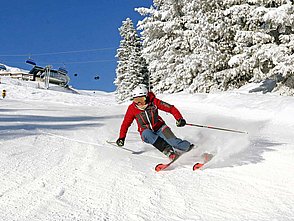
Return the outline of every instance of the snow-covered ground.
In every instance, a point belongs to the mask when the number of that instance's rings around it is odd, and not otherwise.
[[[105,140],[116,141],[120,125],[128,104],[117,104],[112,93],[82,91],[78,94],[39,89],[34,84],[8,79],[1,79],[0,90],[6,89],[7,95],[5,99],[1,99],[0,112],[0,220],[6,221],[65,220],[138,220],[185,221],[200,220],[206,221],[227,220],[284,220],[294,220],[294,143],[293,139],[294,123],[294,98],[271,95],[247,94],[245,89],[239,91],[213,94],[192,94],[157,95],[162,99],[175,105],[182,112],[187,122],[247,131],[248,135],[187,126],[183,128],[175,128],[175,121],[170,114],[160,113],[177,136],[190,140],[199,147],[183,157],[170,170],[157,173],[153,170],[156,164],[169,161],[150,145],[141,142],[135,123],[131,126],[126,141],[125,147],[134,150],[132,153],[106,143]],[[211,152],[216,155],[203,171],[192,171],[192,166],[202,152]]]

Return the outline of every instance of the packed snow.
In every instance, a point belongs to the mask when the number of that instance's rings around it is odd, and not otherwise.
[[[152,146],[142,142],[134,122],[129,130],[125,145],[131,152],[109,144],[105,141],[114,141],[118,138],[119,128],[129,103],[117,104],[113,93],[76,90],[76,93],[37,88],[35,83],[2,78],[0,88],[7,91],[6,97],[0,100],[0,172],[1,176],[0,189],[0,220],[6,221],[65,220],[129,220],[194,221],[239,220],[245,221],[284,220],[294,220],[294,143],[293,139],[294,123],[294,98],[278,96],[273,94],[249,93],[250,87],[245,87],[237,91],[209,94],[158,94],[159,98],[176,106],[188,122],[198,124],[239,130],[247,132],[243,134],[188,126],[177,128],[172,115],[161,112],[161,115],[177,136],[193,142],[197,147],[182,157],[168,171],[154,172],[154,166],[159,163],[168,162],[167,158]],[[198,156],[205,152],[213,153],[215,157],[200,171],[192,171],[193,164],[202,159]]]

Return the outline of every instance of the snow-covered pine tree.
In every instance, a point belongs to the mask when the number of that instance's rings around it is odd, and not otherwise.
[[[266,79],[275,79],[278,83],[278,89],[281,94],[294,94],[294,54],[294,8],[292,2],[285,0],[244,0],[242,1],[237,1],[226,10],[226,16],[236,30],[235,41],[236,45],[234,49],[235,56],[230,59],[229,63],[232,68],[216,74],[218,78],[222,80],[223,89],[237,88],[249,81],[259,82]],[[225,1],[224,3],[232,4],[233,1]]]
[[[145,19],[138,23],[138,28],[143,31],[141,33],[143,37],[143,55],[146,59],[149,65],[149,70],[151,78],[151,83],[155,92],[164,92],[162,91],[174,92],[181,91],[189,86],[192,82],[193,76],[188,74],[181,66],[184,63],[186,54],[191,54],[188,35],[191,33],[185,33],[188,29],[184,26],[188,19],[184,18],[183,8],[187,2],[187,0],[154,0],[154,6],[148,9],[146,8],[138,8],[137,11],[141,14],[145,16]]]
[[[185,13],[189,19],[188,27],[191,29],[192,34],[190,40],[193,52],[186,61],[186,67],[191,69],[194,77],[193,81],[189,88],[189,92],[209,92],[215,90],[219,90],[220,84],[219,79],[215,77],[214,73],[221,71],[228,68],[228,61],[232,53],[232,49],[235,45],[231,42],[234,37],[234,32],[226,22],[227,22],[223,14],[225,7],[222,0],[200,1],[202,0],[196,1],[191,0],[189,5],[186,5],[185,9]]]
[[[123,101],[131,97],[131,93],[135,87],[139,84],[148,84],[148,72],[147,65],[145,60],[142,56],[142,43],[140,38],[134,27],[132,20],[129,18],[122,22],[122,26],[118,29],[122,38],[120,42],[120,45],[117,51],[118,64],[116,70],[117,75],[114,83],[117,87],[116,92],[116,98],[118,102]]]
[[[141,14],[147,16],[143,21],[139,22],[139,27],[142,31],[143,40],[143,55],[148,61],[153,83],[154,90],[162,92],[164,91],[173,92],[181,91],[190,87],[190,91],[203,91],[208,92],[215,83],[215,79],[213,79],[213,73],[227,67],[228,56],[226,55],[231,51],[228,39],[233,38],[230,33],[224,30],[224,22],[221,17],[222,7],[222,1],[218,0],[209,1],[195,0],[154,0],[154,6],[149,9],[143,8],[137,9]]]
[[[293,3],[288,0],[215,0],[208,1],[196,0],[154,0],[151,9],[141,8],[136,10],[147,17],[140,22],[138,27],[142,32],[143,40],[143,56],[147,59],[155,91],[177,92],[189,87],[190,92],[208,92],[218,90],[227,90],[240,87],[250,81],[259,81],[268,78],[273,78],[280,82],[279,88],[284,91],[285,87],[294,87],[293,72]]]

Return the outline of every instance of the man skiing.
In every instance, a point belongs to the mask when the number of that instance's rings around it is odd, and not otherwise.
[[[154,93],[148,91],[145,85],[141,84],[135,88],[132,94],[133,99],[133,103],[129,105],[120,129],[120,133],[119,137],[115,143],[119,146],[123,146],[124,144],[127,132],[127,131],[135,118],[138,126],[138,130],[141,135],[142,140],[147,143],[151,144],[168,157],[172,160],[176,158],[180,152],[186,152],[192,149],[194,145],[187,141],[177,138],[163,120],[158,114],[158,109],[172,114],[176,120],[176,124],[178,127],[182,127],[186,125],[186,122],[177,108],[155,97]]]

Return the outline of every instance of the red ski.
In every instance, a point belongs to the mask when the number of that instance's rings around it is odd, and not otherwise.
[[[199,163],[199,162],[194,164],[193,167],[193,171],[201,169],[204,165],[212,159],[214,155],[208,153],[204,153],[202,156],[203,158],[204,163],[203,161],[203,163]]]
[[[167,168],[178,159],[180,159],[178,158],[182,155],[177,155],[177,157],[176,157],[168,163],[166,164],[161,163],[156,165],[155,167],[155,171],[158,172],[166,169]]]
[[[206,164],[202,163],[196,163],[195,165],[194,163],[193,170],[193,171],[197,170],[204,166]]]
[[[161,163],[155,166],[155,171],[158,172],[164,170],[170,166],[172,164],[183,155],[187,153],[192,150],[195,146],[194,144],[191,144],[189,150],[185,152],[180,153],[179,152],[177,156],[176,154],[176,157],[168,163],[165,164]]]
[[[209,153],[203,153],[201,156],[202,160],[203,159],[201,163],[199,162],[194,164],[193,169],[193,170],[197,170],[201,168],[214,157],[214,155]],[[155,166],[155,171],[158,172],[164,170],[165,170],[177,160],[183,155],[188,152],[185,152],[179,155],[168,163],[164,164],[165,163],[161,163]]]

